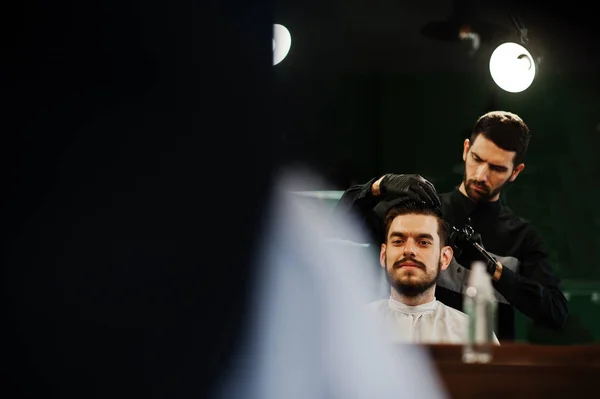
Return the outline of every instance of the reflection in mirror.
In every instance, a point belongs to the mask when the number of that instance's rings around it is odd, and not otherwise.
[[[500,340],[541,344],[564,345],[600,342],[600,270],[593,260],[600,258],[598,190],[592,179],[600,170],[596,149],[600,147],[598,108],[600,104],[600,63],[595,44],[600,36],[584,5],[576,1],[559,7],[531,2],[475,2],[469,1],[381,2],[367,6],[361,1],[331,2],[275,0],[275,18],[295,33],[294,52],[273,71],[274,117],[280,157],[290,164],[308,164],[325,176],[325,183],[296,188],[335,210],[343,193],[352,187],[362,188],[363,199],[358,190],[347,198],[356,200],[340,207],[371,221],[373,207],[384,197],[376,197],[369,184],[386,174],[419,174],[433,184],[442,199],[446,220],[459,229],[469,223],[481,237],[483,248],[502,264],[492,276],[499,304],[498,327]],[[504,42],[516,43],[527,50],[536,75],[523,91],[500,88],[489,70],[492,53]],[[460,297],[470,270],[459,261],[441,273],[436,298],[460,310]],[[490,111],[508,111],[502,116],[476,125],[477,119]],[[365,225],[373,234],[370,244],[379,245],[376,227]],[[370,267],[380,268],[376,254]],[[462,248],[467,260],[470,249]]]

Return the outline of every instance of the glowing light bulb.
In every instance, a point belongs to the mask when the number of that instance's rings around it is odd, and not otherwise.
[[[534,79],[536,71],[536,66],[532,56],[527,49],[516,43],[508,42],[502,44],[495,49],[490,58],[489,68],[493,80],[500,88],[508,92],[517,93],[526,90],[532,83]]]
[[[274,24],[273,26],[274,30],[273,35],[273,65],[279,64],[288,54],[290,50],[291,46],[291,35],[288,29],[284,26],[280,24]]]

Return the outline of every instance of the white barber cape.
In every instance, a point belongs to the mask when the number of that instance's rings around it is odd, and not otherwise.
[[[390,334],[390,339],[396,343],[422,343],[426,344],[435,343],[458,344],[466,343],[468,328],[468,316],[464,313],[448,306],[435,299],[428,303],[415,306],[406,305],[390,297],[372,302],[367,305],[367,309],[375,314],[378,320],[384,324],[385,331]],[[500,344],[495,334],[494,334],[495,343]]]

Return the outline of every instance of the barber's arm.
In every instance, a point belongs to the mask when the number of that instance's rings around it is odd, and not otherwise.
[[[568,315],[568,304],[566,299],[559,287],[559,279],[554,272],[548,261],[548,253],[542,240],[538,233],[531,229],[528,235],[522,256],[519,275],[510,269],[499,266],[496,270],[496,278],[492,279],[494,287],[518,310],[539,324],[549,328],[558,329],[564,328]]]
[[[434,186],[428,181],[418,174],[387,174],[379,178],[373,178],[364,184],[352,186],[344,192],[334,210],[335,213],[343,215],[352,213],[369,231],[378,242],[382,233],[384,212],[394,203],[406,199],[425,202],[439,209],[441,204]]]
[[[372,190],[373,183],[381,179],[373,178],[366,183],[352,186],[345,191],[337,204],[334,211],[340,213],[355,212],[359,215],[365,215],[372,210],[379,200]]]
[[[540,236],[534,229],[530,227],[522,248],[520,268],[518,274],[505,267],[486,251],[479,235],[472,232],[466,234],[457,231],[452,238],[455,249],[455,255],[462,265],[469,265],[473,260],[483,261],[487,266],[487,270],[492,279],[492,283],[499,293],[515,308],[539,324],[551,329],[563,329],[566,323],[568,314],[567,301],[559,287],[559,279],[553,271],[548,261],[548,253]]]
[[[381,229],[379,222],[372,217],[373,209],[380,200],[372,191],[372,186],[379,178],[373,178],[366,183],[352,186],[346,190],[334,208],[334,213],[338,216],[352,215],[367,231],[371,235],[374,242],[377,237],[379,229]],[[351,236],[352,232],[340,231],[340,233],[344,239],[356,240],[363,237],[357,237]]]

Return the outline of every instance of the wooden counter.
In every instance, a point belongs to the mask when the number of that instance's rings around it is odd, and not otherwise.
[[[431,354],[451,398],[499,398],[510,399],[519,398],[600,397],[600,345],[562,346],[547,346],[524,344],[504,343],[500,346],[494,348],[494,358],[490,364],[464,364],[461,359],[462,347],[451,345],[425,345]]]

